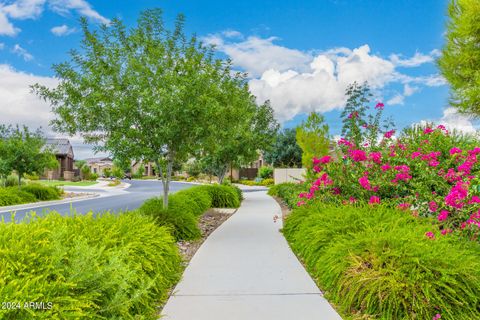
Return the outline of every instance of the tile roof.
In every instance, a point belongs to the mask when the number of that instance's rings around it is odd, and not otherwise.
[[[51,148],[54,153],[58,155],[65,155],[69,154],[71,146],[71,145],[68,139],[64,138],[47,138],[46,141],[46,147],[47,147]],[[72,156],[73,154],[73,149],[72,151]]]

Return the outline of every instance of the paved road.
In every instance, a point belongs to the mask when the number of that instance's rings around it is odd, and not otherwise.
[[[44,214],[53,210],[65,215],[74,211],[84,214],[92,211],[97,212],[110,211],[115,212],[136,209],[147,199],[161,195],[163,193],[163,189],[161,181],[155,180],[142,181],[142,180],[125,181],[131,184],[129,188],[112,192],[105,192],[104,190],[91,188],[68,188],[68,190],[73,190],[90,193],[95,192],[100,194],[99,197],[75,202],[53,205],[44,205],[40,204],[33,209],[21,210],[16,211],[15,216],[16,221],[21,220],[29,211],[34,211],[38,214]],[[177,182],[172,182],[170,186],[170,192],[174,192],[183,189],[191,187],[192,184]],[[0,213],[0,222],[3,216],[6,222],[11,221],[11,213]]]
[[[245,193],[245,199],[238,211],[208,237],[197,252],[184,272],[182,281],[176,286],[173,294],[169,299],[162,312],[166,320],[288,320],[342,320],[330,305],[293,253],[279,230],[282,226],[281,210],[278,204],[263,191]]]

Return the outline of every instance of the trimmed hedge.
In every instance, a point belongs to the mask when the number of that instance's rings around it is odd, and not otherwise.
[[[60,199],[61,193],[62,195],[62,190],[56,187],[45,186],[38,184],[29,184],[23,186],[19,190],[18,186],[12,187],[0,187],[0,206],[6,206],[19,204],[28,203],[39,201]]]
[[[202,235],[198,225],[198,217],[210,208],[215,207],[238,207],[242,198],[239,198],[240,190],[232,186],[214,185],[202,185],[179,191],[169,196],[169,205],[167,209],[163,209],[163,199],[160,197],[149,199],[138,209],[140,213],[154,217],[158,224],[162,226],[166,226],[170,229],[173,236],[178,240],[190,240],[198,238]]]
[[[0,319],[158,319],[157,306],[168,297],[169,290],[179,279],[182,271],[181,260],[173,238],[166,228],[158,227],[151,218],[132,213],[127,213],[118,215],[110,214],[63,217],[56,213],[51,213],[42,218],[34,217],[29,222],[0,224],[0,296],[4,302],[52,302],[52,309],[46,310],[20,309],[0,310]]]
[[[296,206],[298,201],[299,201],[298,194],[306,190],[305,184],[301,183],[283,183],[274,185],[269,188],[268,195],[275,196],[281,198],[290,209]]]
[[[17,185],[17,187],[8,187],[6,188],[0,187],[0,206],[7,206],[26,203],[35,202],[37,201],[36,197],[32,194],[19,189]]]
[[[325,292],[327,298],[337,306],[340,312],[347,316],[356,315],[376,319],[430,319],[440,313],[442,319],[480,319],[480,247],[475,243],[464,243],[454,235],[436,235],[435,239],[430,239],[425,236],[426,232],[432,230],[432,221],[413,217],[407,213],[383,207],[328,206],[320,203],[315,203],[295,209],[288,217],[283,231],[294,252],[304,261],[309,272]]]
[[[21,187],[22,191],[24,191],[30,193],[34,195],[36,199],[41,200],[39,201],[55,200],[59,199],[63,192],[60,188],[53,186],[45,186],[40,184],[32,183]]]
[[[240,206],[241,198],[239,195],[239,189],[235,187],[231,186],[223,185],[205,185],[197,187],[204,189],[210,196],[212,200],[212,207],[217,208],[237,208]]]

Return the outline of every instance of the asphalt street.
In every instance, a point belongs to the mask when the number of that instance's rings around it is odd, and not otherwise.
[[[84,214],[91,211],[98,213],[106,211],[117,212],[136,209],[146,200],[150,198],[159,196],[163,194],[163,187],[161,181],[155,180],[126,180],[126,182],[132,185],[129,188],[112,192],[105,192],[104,190],[92,188],[65,188],[69,191],[76,191],[90,193],[99,193],[99,197],[74,202],[52,205],[47,205],[39,203],[35,208],[20,210],[15,211],[15,220],[18,221],[24,218],[30,211],[35,211],[37,215],[42,215],[52,211],[56,211],[63,215],[73,214],[75,212],[78,214]],[[192,184],[177,182],[171,182],[170,187],[170,193],[191,187]],[[4,219],[5,223],[11,221],[12,216],[11,212],[0,213],[0,220]]]

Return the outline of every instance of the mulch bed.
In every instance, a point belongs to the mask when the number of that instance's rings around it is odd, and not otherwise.
[[[211,209],[204,213],[201,217],[199,221],[199,227],[201,231],[201,238],[196,240],[190,241],[180,241],[176,243],[182,256],[184,261],[184,265],[186,266],[199,248],[209,235],[216,229],[234,213],[230,213],[220,212],[214,209]]]

